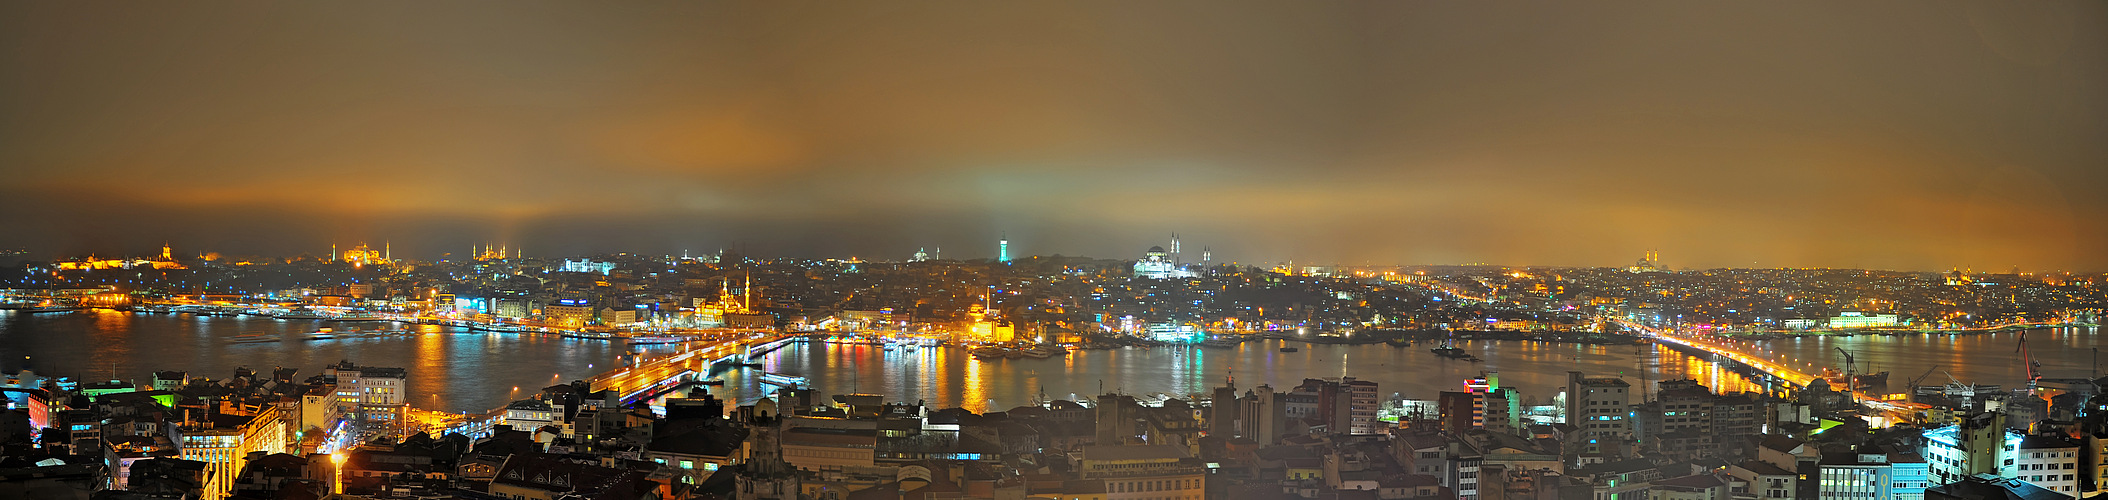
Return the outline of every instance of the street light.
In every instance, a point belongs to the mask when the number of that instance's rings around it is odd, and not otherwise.
[[[333,493],[338,494],[342,494],[342,467],[348,458],[345,453],[340,451],[331,454],[330,459],[333,464]]]

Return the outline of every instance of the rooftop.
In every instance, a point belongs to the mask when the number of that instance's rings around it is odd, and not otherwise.
[[[1182,447],[1171,445],[1093,445],[1083,447],[1083,459],[1095,461],[1144,460],[1176,460],[1190,458]]]

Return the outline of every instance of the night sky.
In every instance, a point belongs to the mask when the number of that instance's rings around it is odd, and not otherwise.
[[[166,240],[185,253],[326,254],[330,243],[391,242],[398,257],[433,258],[486,242],[523,247],[529,256],[620,251],[663,254],[737,248],[759,256],[906,258],[919,247],[942,247],[946,258],[988,258],[1004,232],[1017,253],[1132,258],[1178,231],[1192,260],[1203,245],[1239,263],[1625,265],[1653,249],[1672,267],[1851,267],[1855,268],[2108,271],[2108,3],[2098,2],[1908,2],[750,2],[736,3],[336,2],[0,3],[0,246],[47,255],[150,253]]]

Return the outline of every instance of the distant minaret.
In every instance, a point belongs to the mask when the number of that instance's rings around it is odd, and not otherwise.
[[[392,241],[384,241],[384,260],[388,262],[392,263]]]
[[[331,248],[330,257],[330,261],[333,262],[337,260],[337,248],[336,244],[332,241]]]
[[[1008,245],[1007,234],[1005,233],[999,240],[999,254],[998,258],[999,262],[1006,263],[1010,261],[1010,258],[1007,249]]]
[[[941,246],[937,246],[939,247],[934,247],[933,258],[935,260],[942,260],[941,255]]]
[[[1171,233],[1170,252],[1172,262],[1175,266],[1181,264],[1180,257],[1180,241],[1178,236],[1175,232]]]
[[[1210,248],[1204,245],[1203,254],[1203,266],[1205,267],[1210,265],[1212,260],[1212,254]]]

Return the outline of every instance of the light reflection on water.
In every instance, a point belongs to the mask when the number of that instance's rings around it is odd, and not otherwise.
[[[1636,384],[1690,378],[1721,391],[1761,391],[1765,389],[1712,363],[1655,345],[1602,346],[1518,341],[1469,342],[1458,344],[1486,362],[1475,363],[1437,358],[1423,344],[1409,347],[1288,344],[1299,352],[1280,352],[1281,342],[1267,341],[1230,348],[1137,348],[1078,351],[1068,357],[982,361],[955,347],[889,351],[872,345],[793,344],[762,359],[763,370],[807,376],[822,396],[856,392],[884,394],[890,399],[981,411],[1027,405],[1043,392],[1051,399],[1087,398],[1105,392],[1183,396],[1206,393],[1233,375],[1240,392],[1263,383],[1285,390],[1306,378],[1351,376],[1378,382],[1381,394],[1432,400],[1441,391],[1464,391],[1463,381],[1487,371],[1498,372],[1502,386],[1521,390],[1526,400],[1544,404],[1563,389],[1568,371],[1621,377]],[[485,411],[554,383],[577,379],[620,364],[621,344],[547,336],[473,333],[420,325],[420,335],[377,339],[229,344],[229,337],[259,334],[289,337],[326,326],[317,322],[261,318],[134,314],[104,311],[35,315],[0,310],[0,368],[102,380],[114,370],[120,378],[144,381],[152,370],[185,370],[196,376],[224,378],[243,365],[267,374],[272,366],[300,367],[302,377],[317,374],[322,366],[345,358],[364,365],[406,367],[415,405],[453,411]],[[1926,383],[1945,383],[1944,370],[1966,381],[2018,387],[2025,373],[2016,351],[2017,333],[1966,336],[1869,336],[1785,339],[1761,343],[1776,361],[1841,367],[1835,347],[1845,347],[1876,371],[1891,371],[1891,388],[1899,392],[1907,380],[1934,368]],[[2029,341],[2048,378],[2080,378],[2092,373],[2098,333],[2085,328],[2031,332]],[[728,384],[711,392],[746,403],[772,392],[754,370],[735,370],[718,375]],[[651,352],[668,353],[674,346],[653,346]]]
[[[527,395],[556,381],[569,381],[594,371],[586,366],[613,367],[622,347],[599,341],[461,331],[449,328],[412,325],[420,335],[384,338],[234,344],[227,341],[235,336],[263,334],[288,340],[324,327],[373,329],[382,327],[381,322],[347,325],[253,317],[213,317],[93,311],[39,315],[0,310],[0,370],[12,372],[28,367],[41,374],[100,380],[112,377],[143,382],[156,370],[184,370],[194,377],[228,379],[236,367],[246,366],[267,377],[276,366],[298,367],[300,379],[319,374],[323,366],[347,359],[362,365],[405,367],[413,403],[420,408],[482,412],[508,403],[516,385]]]
[[[1465,379],[1496,370],[1503,386],[1519,389],[1527,397],[1545,404],[1564,387],[1568,370],[1579,370],[1594,376],[1621,376],[1636,384],[1688,378],[1728,391],[1760,391],[1764,388],[1709,362],[1654,345],[1596,346],[1515,341],[1460,343],[1486,362],[1475,363],[1437,358],[1423,346],[1289,344],[1299,352],[1280,352],[1281,342],[1252,342],[1236,348],[1160,347],[1078,351],[1065,358],[977,360],[960,348],[926,348],[913,352],[884,350],[876,346],[847,344],[795,344],[771,354],[762,362],[769,371],[805,376],[822,395],[858,392],[883,394],[893,401],[923,401],[936,407],[961,407],[976,411],[1000,410],[1029,404],[1043,393],[1050,399],[1088,398],[1108,391],[1142,395],[1161,393],[1181,397],[1207,393],[1233,376],[1240,391],[1265,383],[1284,390],[1310,378],[1350,376],[1378,382],[1382,394],[1432,400],[1441,391],[1463,391]],[[775,390],[757,378],[726,374],[727,386],[713,389],[719,396],[748,403]]]

